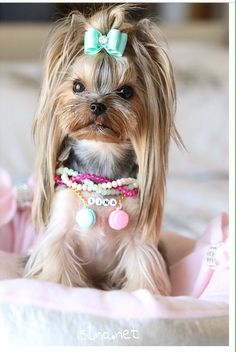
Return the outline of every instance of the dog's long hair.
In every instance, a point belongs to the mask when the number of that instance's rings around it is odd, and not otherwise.
[[[92,26],[105,35],[112,27],[128,34],[128,41],[124,56],[116,60],[121,68],[131,62],[138,74],[138,88],[145,95],[145,99],[141,97],[142,104],[138,104],[141,111],[137,112],[139,118],[136,127],[129,137],[136,153],[139,170],[138,177],[140,192],[139,196],[140,200],[138,227],[142,229],[143,240],[157,244],[162,220],[169,145],[171,135],[177,143],[182,143],[174,124],[175,102],[176,95],[172,67],[164,48],[162,38],[157,26],[147,19],[134,23],[126,17],[130,7],[129,5],[117,5],[109,7],[89,18],[85,18],[80,12],[73,12],[63,20],[58,21],[57,25],[51,32],[48,43],[45,60],[45,70],[39,105],[33,129],[36,146],[36,165],[37,185],[33,207],[33,217],[37,228],[42,230],[48,222],[51,202],[54,192],[54,177],[56,168],[68,136],[68,130],[61,124],[58,114],[63,114],[63,110],[60,110],[60,89],[71,67],[78,58],[84,55],[83,48],[84,32]],[[95,66],[102,54],[97,54],[93,58]]]

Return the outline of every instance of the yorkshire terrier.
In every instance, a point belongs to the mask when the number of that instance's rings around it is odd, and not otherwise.
[[[56,282],[69,286],[132,290],[145,288],[156,294],[169,295],[171,290],[167,267],[159,248],[159,236],[162,223],[169,143],[172,136],[178,144],[180,139],[173,120],[175,109],[175,87],[171,63],[162,45],[161,35],[157,25],[146,18],[135,22],[128,17],[129,5],[116,5],[102,10],[87,18],[78,11],[59,21],[51,33],[45,57],[45,72],[34,130],[37,153],[36,158],[36,174],[37,180],[33,208],[33,218],[37,228],[43,235],[30,253],[24,271],[24,277]]]

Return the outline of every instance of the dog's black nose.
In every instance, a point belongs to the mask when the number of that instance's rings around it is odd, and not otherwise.
[[[97,116],[101,115],[103,113],[107,110],[107,108],[104,104],[100,103],[92,103],[90,106],[90,108],[91,112]]]

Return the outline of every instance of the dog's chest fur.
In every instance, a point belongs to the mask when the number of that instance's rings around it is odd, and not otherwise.
[[[61,208],[67,213],[68,223],[70,230],[78,241],[79,245],[80,255],[83,259],[87,271],[93,275],[98,276],[105,274],[115,266],[117,258],[116,252],[119,242],[128,236],[132,236],[137,218],[138,201],[137,197],[124,199],[122,203],[122,207],[129,215],[129,224],[125,229],[118,231],[114,230],[109,226],[108,221],[109,215],[115,208],[93,205],[92,207],[96,214],[96,223],[92,228],[84,230],[79,229],[76,223],[76,214],[83,206],[82,202],[74,193],[67,189],[59,188],[56,194],[56,198],[55,205],[61,204]],[[89,173],[116,179],[124,177],[137,177],[137,172],[135,154],[130,143],[118,144],[113,144],[91,141],[81,141],[77,142],[73,141],[69,143],[72,149],[65,165],[81,173]],[[91,196],[98,197],[97,193],[84,193],[86,200]],[[107,196],[104,198],[112,198],[115,196]]]
[[[115,143],[110,143],[98,142],[91,140],[83,140],[79,141],[71,140],[67,142],[71,148],[70,154],[66,162],[66,166],[67,166],[82,173],[92,173],[101,176],[105,176],[112,179],[116,179],[126,177],[136,177],[137,175],[136,156],[130,141],[123,142],[119,144]]]
[[[135,223],[137,219],[137,199],[129,199],[124,201],[123,208],[129,215],[129,224],[125,229],[117,231],[111,228],[108,223],[108,218],[112,209],[109,209],[97,206],[93,207],[97,217],[96,224],[91,229],[82,231],[78,229],[77,225],[74,226],[74,230],[78,237],[80,244],[81,254],[85,263],[89,263],[86,266],[87,271],[91,271],[91,275],[102,275],[110,271],[117,263],[118,259],[116,253],[119,243],[129,237],[134,235]],[[78,210],[81,206],[79,204]]]

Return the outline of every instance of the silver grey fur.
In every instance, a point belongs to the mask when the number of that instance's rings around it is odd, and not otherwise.
[[[65,165],[81,173],[91,173],[115,179],[126,177],[137,177],[137,171],[136,156],[131,143],[128,141],[121,144],[97,142],[88,140],[69,140],[68,143],[71,148],[69,156]]]

